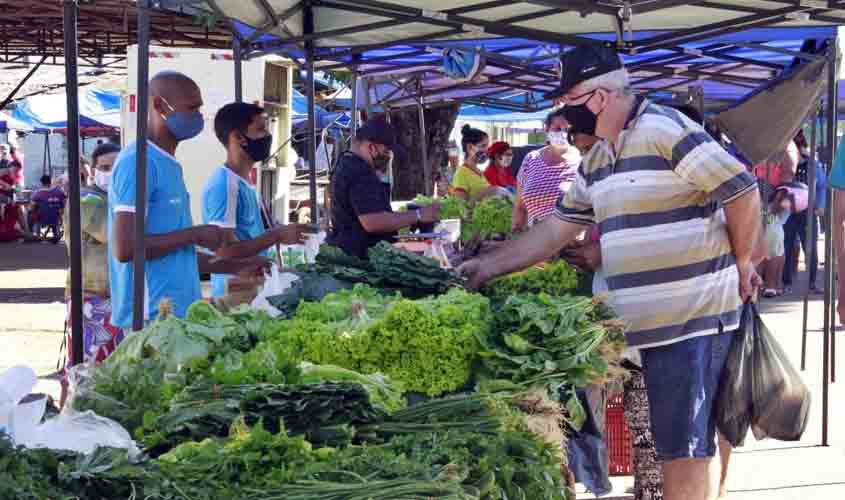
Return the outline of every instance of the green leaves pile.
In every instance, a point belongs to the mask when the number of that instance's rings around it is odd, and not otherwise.
[[[430,197],[422,196],[417,196],[411,203],[420,206],[428,206],[436,202],[440,208],[439,213],[441,220],[450,219],[465,219],[469,212],[469,206],[467,202],[461,198],[450,196],[434,199]]]
[[[487,197],[473,205],[469,219],[462,223],[461,238],[465,242],[477,237],[484,239],[489,239],[494,236],[502,236],[507,237],[512,234],[512,224],[513,202],[509,199],[497,197]]]
[[[527,270],[507,275],[492,281],[485,286],[482,292],[495,301],[502,301],[514,295],[523,294],[539,294],[543,293],[554,296],[559,296],[575,293],[579,286],[579,278],[577,269],[562,260],[545,264],[541,267],[533,267]]]
[[[320,364],[337,366],[366,374],[383,373],[405,390],[434,396],[462,388],[470,382],[473,361],[479,349],[478,338],[486,336],[490,326],[491,314],[488,299],[456,288],[443,295],[416,301],[394,298],[387,308],[371,296],[363,301],[356,301],[354,294],[331,294],[317,305],[303,304],[293,319],[278,323],[273,332],[266,336],[278,355]],[[333,308],[356,310],[347,320],[331,321],[339,316],[329,312],[322,319],[313,312],[317,309],[328,311]],[[356,287],[356,292],[370,294],[366,288]],[[376,304],[371,311],[366,300]]]
[[[573,270],[563,262],[513,275],[493,283],[482,296],[453,285],[449,274],[425,261],[380,246],[366,263],[326,249],[318,266],[376,284],[334,288],[322,286],[322,275],[314,273],[312,298],[291,300],[289,319],[277,320],[242,308],[223,314],[204,302],[191,305],[185,320],[164,317],[124,342],[114,355],[88,376],[73,399],[74,409],[91,409],[126,426],[154,459],[132,464],[120,450],[100,450],[88,456],[39,450],[16,451],[0,443],[0,498],[43,499],[59,498],[181,500],[206,498],[260,500],[488,499],[563,500],[570,492],[561,486],[559,435],[550,444],[528,430],[532,418],[543,418],[521,405],[525,390],[559,396],[562,388],[582,386],[605,375],[623,347],[621,326],[599,301],[566,295],[573,289]],[[566,403],[569,418],[577,428],[580,409],[574,397]],[[395,288],[424,287],[418,300],[405,299]],[[426,401],[407,407],[405,398],[422,395]]]
[[[613,318],[609,309],[598,300],[583,297],[522,294],[509,297],[499,310],[491,335],[482,340],[484,347],[480,354],[483,361],[482,384],[491,387],[533,388],[539,386],[547,388],[551,397],[560,397],[561,389],[584,386],[605,376],[609,367],[609,361],[618,361],[624,346],[624,330],[621,323]],[[578,429],[581,410],[574,407],[569,409],[573,423]]]
[[[461,284],[461,279],[451,270],[443,269],[437,261],[395,247],[386,242],[381,242],[369,250],[369,261],[364,261],[347,255],[340,249],[326,245],[322,246],[317,256],[315,269],[319,272],[328,274],[339,280],[367,284],[375,288],[390,291],[398,291],[406,296],[417,298],[444,292],[448,289]]]

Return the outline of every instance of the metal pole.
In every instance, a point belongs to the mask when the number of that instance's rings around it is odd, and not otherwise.
[[[233,30],[233,49],[234,71],[235,97],[235,102],[243,102],[243,83],[242,60],[242,54],[240,40],[237,34]]]
[[[309,188],[311,207],[311,224],[319,224],[319,211],[317,195],[316,150],[316,134],[315,91],[314,44],[311,40],[305,43],[306,50],[307,94],[308,110],[307,133],[307,159],[309,163]],[[304,34],[313,34],[314,26],[313,10],[309,4],[304,8],[303,15]]]
[[[76,0],[64,0],[63,4],[64,46],[67,99],[67,127],[69,198],[70,263],[71,299],[72,365],[83,363],[83,325],[82,254],[81,250],[80,163],[79,146],[80,136],[79,123],[77,37],[77,19],[78,13]]]
[[[813,238],[816,230],[816,216],[814,211],[815,201],[815,187],[817,171],[817,162],[816,158],[817,150],[817,121],[819,117],[818,111],[815,109],[811,116],[812,123],[811,128],[810,153],[810,157],[808,165],[808,184],[809,188],[808,215],[810,218],[807,225],[806,240],[808,242],[807,246],[812,252],[811,256],[805,255],[808,269],[810,265],[814,262],[813,257],[816,257],[816,265],[818,264],[817,259],[817,245]],[[808,288],[805,294],[803,305],[803,322],[801,356],[801,370],[806,370],[806,356],[808,321],[808,306],[810,290],[809,287],[813,284],[810,280],[811,273],[808,272]]]
[[[138,62],[137,81],[136,164],[136,201],[133,264],[133,330],[137,331],[143,328],[146,314],[145,291],[145,265],[146,257],[145,239],[146,235],[145,224],[146,208],[147,158],[147,127],[149,100],[148,84],[149,80],[149,55],[150,23],[148,10],[150,0],[142,0],[137,3],[137,20]]]
[[[428,160],[428,143],[425,123],[424,112],[425,108],[421,99],[418,103],[419,124],[421,144],[420,144],[425,186],[425,193],[428,197],[432,195],[432,187],[433,187],[431,166]]]
[[[822,388],[822,446],[829,446],[829,374],[830,358],[831,306],[834,269],[834,264],[832,240],[832,203],[827,203],[825,213],[826,217],[825,256],[823,339]],[[827,112],[827,135],[825,146],[829,153],[829,163],[833,165],[835,149],[836,127],[836,66],[837,48],[835,42],[829,49]],[[827,190],[829,199],[831,190]]]
[[[359,121],[358,108],[358,94],[357,90],[358,76],[357,70],[353,70],[351,84],[352,93],[351,104],[351,129],[353,139],[357,134],[357,130],[359,126],[358,119]]]

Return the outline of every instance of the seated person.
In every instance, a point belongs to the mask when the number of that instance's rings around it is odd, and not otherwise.
[[[32,201],[34,206],[33,221],[33,232],[36,236],[40,236],[42,230],[46,228],[51,230],[53,235],[53,240],[57,241],[60,236],[59,227],[63,210],[65,206],[66,196],[63,190],[51,187],[52,183],[52,178],[48,175],[43,175],[40,180],[42,187],[33,196]]]

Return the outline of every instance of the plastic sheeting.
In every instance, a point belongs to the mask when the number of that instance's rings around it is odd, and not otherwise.
[[[744,101],[717,116],[716,121],[720,128],[734,143],[739,151],[754,164],[763,162],[772,152],[782,150],[792,138],[827,88],[827,60],[817,60],[799,66],[787,74],[756,91]],[[765,128],[759,125],[766,124]]]
[[[12,117],[35,131],[47,131],[67,128],[67,98],[65,94],[50,94],[31,97],[24,100],[16,107]],[[120,95],[115,92],[93,89],[79,90],[80,127],[84,128],[95,127],[107,127],[120,128],[121,124],[120,105]]]

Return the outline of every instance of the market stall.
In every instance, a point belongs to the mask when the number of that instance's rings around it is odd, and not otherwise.
[[[164,318],[120,347],[125,363],[107,362],[87,382],[110,387],[89,391],[89,407],[124,423],[149,448],[180,446],[156,462],[132,465],[118,476],[97,476],[97,472],[79,467],[64,478],[71,487],[102,487],[102,479],[126,488],[149,487],[138,476],[161,488],[220,488],[210,476],[232,484],[234,498],[353,498],[365,488],[368,497],[378,490],[384,499],[404,495],[478,498],[493,490],[527,498],[560,498],[560,477],[548,472],[556,466],[533,435],[524,441],[445,451],[446,463],[406,451],[424,447],[413,441],[414,425],[436,432],[460,431],[449,423],[471,421],[480,431],[486,418],[502,419],[493,426],[525,433],[525,417],[514,418],[507,398],[492,405],[509,407],[504,414],[489,411],[492,396],[482,392],[483,410],[471,409],[475,394],[442,400],[436,398],[482,380],[513,393],[542,381],[543,398],[560,398],[558,381],[578,385],[607,374],[608,355],[600,347],[619,329],[594,300],[550,293],[541,282],[552,274],[526,275],[527,284],[506,285],[522,299],[511,304],[494,291],[487,298],[455,289],[447,272],[392,249],[382,249],[374,264],[323,259],[313,271],[345,282],[364,282],[377,289],[425,289],[428,297],[386,299],[361,286],[331,295],[311,290],[315,300],[296,305],[289,320],[271,320],[252,311],[234,311],[225,316],[200,304],[183,320]],[[664,81],[651,92],[666,91],[700,78],[724,81],[749,90],[765,80],[758,76],[727,74],[730,67],[713,63],[714,58],[757,67],[769,64],[734,54],[749,47],[773,53],[794,51],[760,43],[772,38],[730,39],[704,46],[683,46],[761,25],[799,26],[828,37],[836,35],[828,26],[808,28],[801,22],[840,23],[838,8],[762,5],[744,9],[739,1],[718,9],[694,7],[680,14],[676,2],[656,2],[640,29],[672,28],[675,32],[627,34],[639,7],[616,19],[617,12],[598,7],[581,11],[524,1],[498,11],[487,2],[469,2],[445,12],[367,0],[363,2],[207,2],[220,14],[249,24],[235,24],[238,57],[285,51],[307,68],[308,140],[315,147],[314,75],[317,62],[355,68],[364,76],[364,64],[377,64],[372,74],[423,72],[406,79],[394,95],[422,107],[429,89],[422,85],[432,60],[403,62],[404,68],[379,63],[401,59],[396,54],[367,57],[367,52],[416,42],[459,38],[533,40],[533,48],[499,47],[497,83],[462,96],[470,102],[502,104],[503,92],[525,91],[515,108],[536,111],[536,94],[549,89],[555,79],[553,66],[562,46],[578,43],[610,43],[631,54],[652,50],[669,51],[643,61],[638,85]],[[340,375],[317,376],[318,387],[301,387],[307,363],[339,365],[357,374],[355,389],[341,386]],[[402,471],[379,469],[372,455],[345,455],[349,443],[383,450],[413,458]],[[65,1],[65,26],[68,86],[75,87],[75,2]],[[574,321],[584,343],[569,344],[552,358],[538,346]],[[458,343],[460,359],[430,357],[431,338],[420,333],[442,334]],[[138,118],[138,201],[145,200],[145,119]],[[293,406],[310,411],[308,400],[320,408],[305,421],[283,422],[293,437],[269,416],[289,415]],[[139,60],[145,60],[150,2],[139,2]],[[135,275],[144,274],[143,209],[136,218]],[[279,456],[323,463],[304,477],[282,467]],[[398,411],[395,392],[434,395],[433,401]],[[519,465],[495,462],[474,463],[466,457],[511,456],[516,449],[527,454]],[[243,470],[254,470],[251,459],[273,470],[245,486],[235,480]],[[367,391],[374,373],[386,373],[394,387]],[[143,282],[136,280],[136,327],[140,330]],[[312,200],[316,200],[315,148],[309,147]],[[825,318],[825,384],[827,378],[830,307]],[[470,216],[460,215],[471,228],[483,220],[475,206]],[[579,310],[578,317],[561,317],[546,307]],[[77,96],[68,94],[69,116],[78,116]],[[146,115],[146,94],[139,91],[138,117]],[[486,444],[484,433],[464,433],[462,438]],[[507,231],[479,228],[482,240]],[[412,348],[417,355],[411,362],[394,351]],[[78,234],[71,246],[73,263],[79,263]],[[137,74],[142,89],[149,77],[143,63]],[[234,425],[242,417],[249,426],[261,421],[265,430]],[[182,442],[229,435],[229,441]],[[577,406],[573,403],[566,417],[577,424]],[[495,47],[484,48],[488,61],[497,61]],[[78,135],[78,123],[69,120],[68,134]],[[828,128],[831,158],[836,125]],[[418,47],[409,50],[431,58],[432,51]],[[76,295],[81,289],[77,272],[71,286]],[[175,330],[186,339],[181,345],[171,340]],[[529,317],[557,318],[536,325]],[[333,348],[338,337],[349,343],[342,349]],[[555,276],[554,287],[567,282],[567,276]],[[613,30],[617,33],[593,37],[586,34]],[[531,56],[517,53],[549,46]],[[440,411],[458,401],[463,409]],[[198,470],[213,471],[203,476],[185,472]],[[338,402],[339,408],[327,408],[327,399]],[[507,57],[543,63],[504,61]],[[830,93],[827,104],[835,106],[835,94]],[[71,204],[71,220],[80,216]],[[501,477],[491,469],[511,471]],[[363,477],[375,470],[387,474]],[[490,306],[501,313],[491,318]],[[422,375],[410,368],[426,367]],[[314,477],[331,478],[317,484]],[[437,3],[419,2],[433,9]]]

